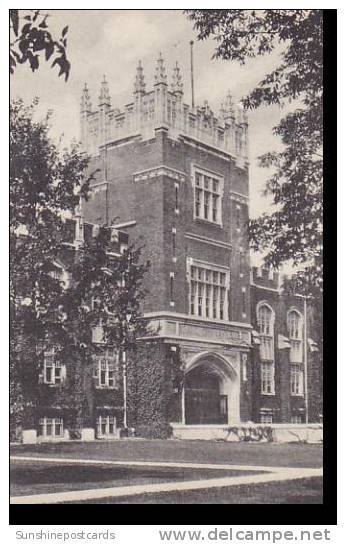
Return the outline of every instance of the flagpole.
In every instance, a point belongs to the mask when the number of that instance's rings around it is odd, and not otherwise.
[[[192,39],[190,42],[190,58],[191,78],[191,86],[192,104],[192,108],[196,107],[195,106],[194,87],[194,80],[193,61],[193,45],[194,43]]]
[[[127,429],[127,367],[126,369],[127,364],[126,351],[124,347],[122,354],[123,364],[123,423],[124,429]]]
[[[309,411],[308,400],[308,382],[307,384],[308,377],[308,373],[307,354],[308,356],[307,349],[307,298],[308,297],[304,296],[304,370],[305,378],[304,383],[305,408],[305,422],[308,423],[309,421],[309,416],[308,409]]]
[[[105,220],[107,227],[109,222],[108,199],[108,172],[107,153],[107,143],[105,143],[104,163],[104,173],[106,185],[105,200]]]

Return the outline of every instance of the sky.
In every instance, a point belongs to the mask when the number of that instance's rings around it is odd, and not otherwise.
[[[165,61],[166,71],[170,80],[174,63],[178,60],[183,75],[184,91],[184,102],[191,103],[190,71],[190,39],[194,40],[195,103],[200,106],[206,99],[216,115],[229,89],[236,102],[245,96],[280,61],[279,52],[253,59],[242,66],[235,62],[211,59],[216,44],[211,39],[201,42],[197,41],[193,25],[181,10],[62,10],[49,10],[48,22],[50,31],[58,37],[65,26],[69,26],[68,34],[67,53],[71,66],[70,76],[67,82],[57,76],[58,70],[42,59],[39,70],[33,74],[27,65],[20,65],[11,79],[11,98],[20,97],[29,103],[36,95],[40,100],[40,110],[43,114],[48,110],[53,110],[52,127],[52,137],[59,139],[64,134],[63,141],[67,146],[72,139],[79,139],[79,105],[82,88],[87,81],[93,105],[96,106],[102,77],[104,73],[109,84],[112,106],[121,108],[132,100],[133,84],[138,60],[142,60],[147,90],[152,88],[156,60],[161,51]],[[250,216],[255,217],[270,209],[271,201],[262,195],[268,171],[259,167],[257,157],[265,152],[279,149],[280,141],[271,131],[286,112],[273,105],[249,112],[250,206]]]

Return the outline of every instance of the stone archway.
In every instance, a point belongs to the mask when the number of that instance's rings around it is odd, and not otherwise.
[[[218,354],[212,353],[204,353],[196,357],[191,361],[186,370],[184,389],[184,417],[186,425],[192,425],[225,424],[239,421],[239,377],[237,373],[230,363],[223,357]]]

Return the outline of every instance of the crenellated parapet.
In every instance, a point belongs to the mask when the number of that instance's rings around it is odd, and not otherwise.
[[[146,91],[143,67],[140,60],[136,70],[133,92],[133,100],[122,109],[112,108],[109,90],[105,77],[102,81],[97,109],[93,111],[88,89],[85,87],[82,94],[80,119],[81,125],[81,141],[84,148],[90,155],[98,155],[102,146],[111,144],[116,145],[123,140],[133,138],[149,139],[155,137],[155,131],[163,128],[171,139],[184,139],[191,142],[204,144],[228,154],[242,164],[246,164],[248,153],[248,124],[246,114],[241,104],[235,104],[229,91],[221,106],[219,115],[215,115],[206,100],[203,105],[192,107],[184,102],[184,92],[181,72],[177,61],[174,66],[171,80],[169,86],[164,60],[160,52],[156,63],[153,90]]]

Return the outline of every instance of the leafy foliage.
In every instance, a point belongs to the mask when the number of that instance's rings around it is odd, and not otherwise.
[[[10,263],[11,343],[11,378],[12,406],[14,412],[22,411],[29,405],[36,404],[36,387],[32,382],[35,372],[36,344],[43,339],[50,321],[51,310],[58,307],[61,294],[60,282],[52,276],[53,263],[57,258],[62,245],[62,231],[63,225],[60,210],[73,211],[80,198],[74,192],[74,186],[83,185],[83,173],[88,161],[74,149],[60,155],[57,148],[50,142],[48,134],[49,126],[48,118],[43,121],[35,121],[34,117],[37,101],[26,107],[20,99],[11,103],[10,116],[11,145],[10,152]]]
[[[135,428],[136,435],[146,438],[169,438],[172,432],[169,422],[177,420],[179,416],[176,404],[180,397],[183,380],[183,370],[184,364],[181,357],[179,346],[174,346],[176,351],[172,351],[171,346],[162,342],[153,339],[134,346],[129,355],[131,362],[128,375],[128,409],[130,426]]]
[[[290,259],[293,264],[305,268],[305,282],[313,289],[322,290],[322,167],[323,57],[323,10],[278,9],[262,10],[185,10],[198,32],[198,39],[203,40],[212,37],[216,43],[214,58],[233,60],[243,64],[249,59],[272,52],[280,46],[283,50],[278,66],[264,77],[243,101],[245,107],[251,109],[274,104],[282,106],[290,102],[296,108],[285,116],[274,129],[274,133],[282,140],[282,151],[268,153],[260,158],[260,164],[274,171],[266,184],[266,193],[272,195],[275,206],[274,211],[250,222],[250,235],[253,249],[266,252],[265,263],[276,267]]]
[[[58,40],[53,37],[49,30],[47,22],[48,14],[42,14],[40,10],[23,10],[11,9],[10,14],[10,73],[13,74],[18,64],[23,64],[28,63],[33,72],[39,69],[40,55],[44,53],[45,60],[48,61],[53,57],[52,67],[59,66],[59,76],[64,75],[65,81],[68,79],[70,70],[70,63],[67,58],[66,51],[68,26],[65,26]]]
[[[227,427],[227,434],[224,440],[227,441],[231,439],[229,438],[235,436],[239,442],[273,442],[273,428],[269,426],[258,425],[254,427]]]
[[[87,178],[88,158],[76,147],[61,152],[49,137],[49,116],[42,121],[35,121],[37,101],[29,107],[19,100],[11,103],[10,204],[10,245],[11,359],[11,412],[13,425],[36,425],[40,407],[55,407],[65,411],[74,422],[87,422],[91,420],[93,407],[90,401],[90,392],[93,387],[93,373],[94,355],[101,350],[93,341],[93,328],[103,326],[105,346],[114,349],[130,349],[136,341],[136,337],[145,333],[146,327],[140,315],[140,304],[145,295],[141,282],[149,264],[140,264],[141,250],[130,247],[120,256],[115,254],[112,245],[112,230],[107,225],[99,226],[98,232],[74,245],[66,244],[66,214],[72,215],[79,210],[82,196],[87,197],[90,183],[95,172]],[[39,376],[42,371],[44,352],[53,346],[57,348],[60,359],[68,368],[68,380],[54,390],[39,383]]]
[[[86,343],[92,327],[101,326],[103,331],[102,340],[108,345],[116,346],[116,348],[126,350],[131,349],[136,342],[137,335],[144,335],[146,331],[146,325],[141,316],[141,305],[146,293],[142,286],[142,279],[149,266],[149,262],[141,264],[141,249],[135,249],[132,245],[119,256],[112,252],[111,230],[105,225],[99,229],[98,235],[83,244],[71,265],[66,268],[70,275],[71,281],[71,287],[65,290],[61,301],[63,310],[69,322],[73,321],[78,323],[79,335],[82,344]]]

